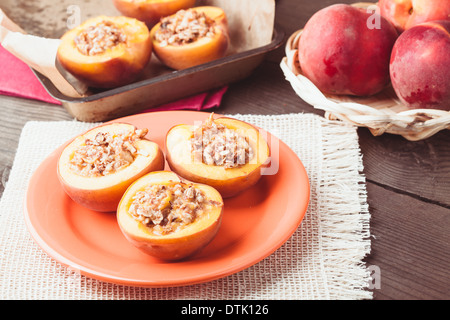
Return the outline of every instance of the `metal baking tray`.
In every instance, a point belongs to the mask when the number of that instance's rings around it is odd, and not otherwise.
[[[177,71],[166,68],[157,62],[156,58],[152,57],[153,64],[149,70],[145,71],[140,80],[128,85],[104,91],[90,91],[86,96],[73,98],[62,94],[53,84],[50,80],[38,72],[33,70],[37,77],[51,96],[60,101],[63,107],[77,120],[87,122],[96,122],[105,121],[132,114],[183,98],[230,84],[248,77],[263,60],[267,53],[279,47],[283,43],[285,36],[284,32],[277,26],[273,25],[271,43],[239,52],[238,50],[220,59],[194,67]],[[28,10],[31,5],[42,5],[34,0],[27,0],[26,5],[10,7],[10,16],[20,24],[20,10]],[[47,25],[46,30],[31,30],[41,34],[47,32],[46,36],[50,37],[61,36],[61,30],[48,22],[48,17],[36,15],[36,19],[47,19]],[[89,10],[98,10],[89,7],[89,0],[79,1],[81,9],[85,4]],[[50,0],[45,0],[48,5],[45,10],[50,10]],[[4,0],[8,3],[17,3],[17,1]],[[245,38],[245,34],[239,34],[240,39]],[[252,1],[248,4],[258,5],[257,2]],[[34,28],[42,28],[42,24]],[[25,20],[22,25],[28,25]],[[101,7],[103,13],[105,8]],[[50,33],[52,27],[54,31]]]
[[[36,75],[50,95],[61,102],[63,107],[75,118],[81,121],[90,122],[104,121],[132,114],[182,98],[236,82],[249,76],[263,60],[266,54],[280,46],[284,39],[284,33],[274,28],[273,41],[268,45],[222,58],[209,63],[178,71],[175,71],[110,90],[102,91],[80,98],[74,98],[63,95],[47,78],[35,71]]]

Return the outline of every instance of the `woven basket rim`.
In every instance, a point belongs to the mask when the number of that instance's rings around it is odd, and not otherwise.
[[[303,29],[299,29],[290,35],[285,46],[285,56],[282,60],[280,66],[284,73],[286,78],[291,84],[295,92],[306,102],[316,108],[325,111],[325,117],[332,120],[340,120],[361,127],[366,127],[376,136],[386,133],[401,135],[409,140],[415,141],[427,138],[444,129],[450,129],[450,111],[435,109],[409,109],[399,100],[392,88],[388,88],[380,94],[369,97],[360,97],[329,95],[323,93],[306,77],[302,73],[298,59],[298,45]],[[375,3],[361,2],[352,5],[366,8]]]

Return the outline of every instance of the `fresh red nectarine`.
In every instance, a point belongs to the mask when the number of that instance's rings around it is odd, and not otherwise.
[[[450,21],[434,21],[421,24],[404,31],[398,39],[393,48],[390,66],[390,71],[393,87],[399,98],[402,101],[410,108],[428,108],[450,110]]]
[[[318,11],[311,17],[305,26],[300,37],[298,55],[301,68],[305,76],[311,80],[322,92],[332,94],[345,94],[359,96],[365,96],[377,93],[386,87],[389,82],[389,61],[391,50],[398,35],[393,25],[384,18],[378,15],[379,26],[372,26],[370,22],[374,14],[363,9],[344,4],[335,4]]]
[[[378,4],[380,8],[380,13],[393,24],[401,32],[414,26],[421,23],[436,20],[450,20],[450,0],[380,0]]]

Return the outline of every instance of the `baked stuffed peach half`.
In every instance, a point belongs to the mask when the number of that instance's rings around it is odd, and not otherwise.
[[[162,18],[173,14],[180,10],[190,8],[195,5],[196,0],[112,0],[115,6],[123,15],[137,19],[146,23],[149,28],[153,27]]]
[[[136,19],[122,16],[116,17],[99,16],[86,21],[65,33],[62,37],[57,52],[57,58],[62,66],[75,77],[92,87],[101,88],[112,88],[128,84],[134,81],[148,63],[152,53],[152,46],[149,29],[144,23]]]
[[[114,123],[98,126],[75,138],[62,151],[57,164],[57,175],[64,190],[72,200],[89,209],[102,212],[115,212],[122,196],[131,183],[149,172],[163,169],[165,164],[163,152],[156,143],[146,139],[147,129],[138,129],[133,125],[125,123]]]
[[[224,198],[232,197],[256,184],[261,177],[263,168],[268,165],[270,150],[264,136],[257,128],[243,121],[225,117],[215,118],[212,113],[210,118],[200,124],[182,124],[172,127],[166,135],[166,159],[171,169],[179,175],[188,180],[209,185],[218,190]]]
[[[149,173],[137,180],[131,185],[123,196],[118,207],[117,214],[118,224],[126,239],[135,246],[144,252],[154,257],[164,260],[179,260],[189,257],[203,248],[211,242],[216,235],[220,227],[223,213],[223,200],[218,191],[209,186],[187,181],[170,171],[161,171]]]
[[[175,14],[164,18],[151,29],[152,44],[154,53],[163,64],[173,69],[179,70],[191,67],[212,61],[222,57],[226,54],[229,44],[228,24],[226,14],[221,8],[212,6],[201,6],[179,11]]]

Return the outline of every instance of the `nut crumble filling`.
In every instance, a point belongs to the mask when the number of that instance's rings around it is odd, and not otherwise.
[[[213,37],[215,33],[214,28],[215,24],[214,20],[206,16],[206,14],[192,9],[188,9],[186,10],[179,10],[175,15],[162,18],[160,27],[155,34],[155,39],[160,42],[160,46],[175,45],[181,45],[193,42],[204,37]]]
[[[115,172],[129,165],[133,162],[137,155],[142,154],[134,145],[135,141],[142,139],[147,133],[148,129],[139,129],[131,132],[116,134],[108,132],[98,132],[94,139],[86,139],[84,145],[78,148],[70,161],[70,169],[79,175],[89,177],[104,176]]]
[[[234,168],[247,164],[253,158],[254,154],[253,148],[250,146],[248,137],[242,136],[235,130],[230,129],[219,123],[214,122],[212,116],[200,126],[194,130],[194,136],[190,139],[192,153],[195,161],[199,161],[209,165],[223,166],[227,169]]]
[[[109,49],[114,47],[121,43],[125,43],[127,39],[126,35],[118,28],[111,22],[107,21],[103,21],[94,26],[90,26],[81,31],[74,39],[77,49],[83,54],[89,56],[100,54],[104,52]]]
[[[207,204],[214,204],[214,202],[207,200],[203,192],[190,184],[182,183],[174,183],[167,185],[150,185],[143,190],[136,193],[130,206],[129,211],[133,218],[150,228],[153,233],[157,235],[164,235],[175,232],[192,223],[204,213]]]

